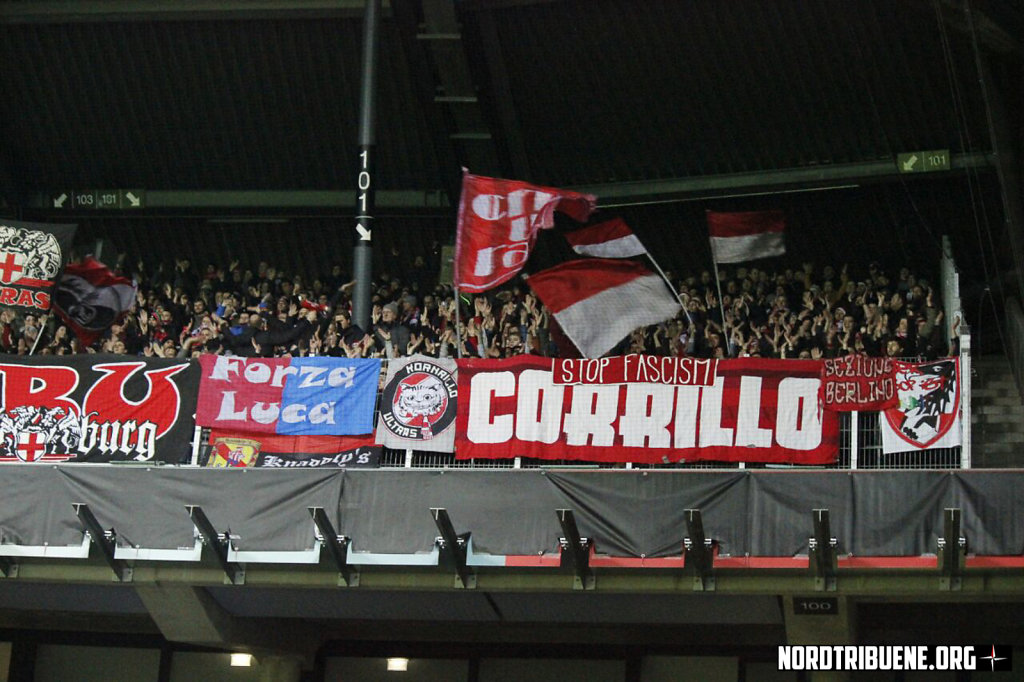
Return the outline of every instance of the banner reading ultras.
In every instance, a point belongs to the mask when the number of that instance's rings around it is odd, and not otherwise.
[[[371,433],[373,429],[373,411],[381,365],[380,360],[321,357],[289,358],[245,358],[234,356],[201,355],[202,372],[196,416],[198,425],[239,431],[288,435],[354,435]]]
[[[194,428],[193,416],[199,376],[197,363],[162,359],[126,361],[123,355],[82,355],[41,358],[11,358],[0,367],[0,461],[34,463],[65,461],[107,462],[112,461],[160,461],[179,463],[188,462]]]
[[[71,225],[28,223],[6,220],[0,223],[0,305],[19,308],[28,313],[38,314],[50,310],[53,289],[66,262],[76,227]]]
[[[459,360],[456,453],[458,459],[522,457],[595,461],[653,463],[704,460],[820,464],[834,462],[838,453],[839,427],[837,414],[817,408],[821,366],[820,361],[744,359],[718,361],[712,383],[704,386],[654,382],[611,384],[557,384],[554,375],[554,360],[521,355],[507,360]]]

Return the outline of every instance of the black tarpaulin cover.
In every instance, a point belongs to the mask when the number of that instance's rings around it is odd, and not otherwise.
[[[581,534],[594,539],[597,554],[628,557],[680,556],[686,529],[684,510],[701,509],[705,533],[717,542],[721,555],[790,556],[806,553],[814,508],[829,508],[838,553],[859,556],[914,556],[935,553],[946,507],[962,508],[962,530],[972,554],[1017,555],[1024,553],[1024,504],[1018,492],[1024,485],[1024,471],[767,471],[503,470],[269,470],[61,465],[0,465],[0,543],[35,546],[81,545],[82,532],[71,504],[88,503],[104,528],[116,528],[119,542],[152,549],[190,548],[195,540],[186,505],[200,505],[218,531],[232,530],[238,550],[291,551],[310,549],[315,541],[308,507],[324,507],[339,533],[352,537],[352,551],[391,554],[429,553],[438,534],[429,508],[446,507],[457,532],[472,532],[474,552],[498,555],[556,554],[561,531],[555,509],[573,509]]]

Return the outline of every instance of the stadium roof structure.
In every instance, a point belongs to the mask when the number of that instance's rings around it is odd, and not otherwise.
[[[43,549],[7,561],[0,584],[0,623],[11,638],[25,631],[160,634],[174,642],[310,654],[308,634],[318,632],[340,652],[387,651],[397,639],[414,648],[527,645],[545,651],[694,650],[761,648],[814,634],[794,613],[794,597],[838,596],[846,629],[881,642],[970,637],[1023,641],[1017,473],[986,473],[991,482],[946,472],[871,473],[913,482],[926,504],[911,527],[902,516],[877,516],[883,499],[869,496],[855,504],[916,563],[816,563],[805,556],[816,531],[810,508],[801,522],[777,512],[778,497],[759,516],[737,506],[735,525],[792,539],[784,554],[759,553],[749,533],[750,555],[776,557],[778,565],[726,564],[699,551],[682,561],[684,537],[697,541],[697,526],[677,526],[678,551],[597,562],[574,539],[558,494],[521,516],[507,494],[484,497],[523,472],[361,472],[350,475],[294,472],[286,479],[314,485],[316,499],[263,526],[274,505],[234,521],[255,488],[240,480],[233,494],[179,479],[191,473],[122,468],[117,489],[107,469],[58,467],[26,474],[3,467],[3,543]],[[709,202],[748,206],[769,198],[813,223],[827,207],[844,209],[805,250],[884,238],[856,230],[863,220],[907,216],[952,232],[959,256],[1014,267],[1014,249],[993,250],[977,237],[975,199],[999,204],[984,220],[997,244],[1020,239],[1020,185],[1022,130],[1011,112],[1021,107],[1024,10],[1019,0],[802,0],[394,0],[382,6],[377,127],[377,209],[391,227],[379,232],[384,243],[424,245],[451,237],[461,169],[591,192],[682,261],[705,245],[679,238],[681,223],[695,223]],[[298,265],[334,234],[337,259],[349,256],[355,196],[364,3],[356,0],[6,0],[0,8],[0,212],[13,217],[81,222],[83,235],[114,239],[125,250],[175,253],[274,250]],[[668,485],[683,473],[602,473],[616,483],[588,512],[576,508],[578,539],[622,549],[646,528],[617,526],[628,516],[601,515],[645,475]],[[496,541],[480,529],[495,518],[530,519],[536,534],[514,552],[522,565],[476,566],[471,580],[457,535],[470,530],[475,543]],[[380,553],[422,558],[402,565],[364,556],[358,588],[345,586],[348,543],[382,542]],[[238,553],[261,527],[294,556],[278,564]],[[405,482],[388,496],[345,507],[360,478],[375,475]],[[718,539],[707,491],[687,493],[672,510],[701,509],[708,539]],[[832,509],[832,536],[852,533],[854,516],[825,491],[816,506]],[[415,491],[443,489],[457,479],[449,491],[390,523],[389,515]],[[74,194],[119,189],[119,205],[105,210],[75,203]],[[908,155],[947,151],[949,166],[918,174]],[[138,505],[118,507],[110,491],[127,490],[147,474],[163,482],[134,492]],[[278,248],[296,233],[266,228],[275,221],[309,229],[311,247]],[[562,493],[598,476],[578,472],[554,476]],[[250,245],[226,246],[209,221],[228,225]],[[309,507],[330,508],[335,537],[318,529]],[[713,485],[748,487],[755,474],[724,474]],[[988,484],[1006,491],[991,501],[955,490],[985,490]],[[959,537],[975,543],[980,532],[990,551],[960,551]],[[153,527],[174,528],[159,546],[146,546]],[[541,553],[532,568],[523,556],[539,539]],[[944,511],[951,504],[964,514],[946,525]],[[144,199],[135,207],[122,200],[131,189]],[[143,511],[148,495],[152,501],[168,515]],[[353,517],[369,525],[365,534],[347,525]],[[224,472],[241,480],[269,473]],[[891,479],[888,499],[903,499]],[[447,528],[437,509],[452,511]]]
[[[1020,133],[1009,114],[1020,102],[1021,7],[1011,0],[859,0],[845,3],[748,0],[691,2],[426,0],[383,4],[378,69],[375,169],[377,212],[390,220],[381,240],[427,232],[448,241],[462,166],[478,173],[594,192],[605,209],[622,209],[640,231],[683,260],[692,248],[679,249],[680,225],[703,225],[689,203],[717,199],[731,205],[769,196],[784,203],[784,192],[881,186],[871,203],[900,204],[900,197],[914,195],[905,241],[921,229],[967,233],[961,253],[980,250],[976,224],[1000,232],[996,163],[1020,154]],[[0,125],[0,191],[10,213],[81,220],[84,234],[110,233],[110,218],[133,216],[350,217],[355,211],[363,4],[362,0],[18,1],[0,3]],[[75,203],[76,190],[144,189],[144,199],[135,211],[95,211]],[[948,169],[932,174],[899,171],[896,155],[948,149]],[[962,212],[972,197],[993,203],[990,217]],[[201,242],[206,253],[224,246],[203,241],[200,229],[188,230],[180,248]],[[863,232],[863,214],[858,227],[838,224],[837,251],[844,253],[850,228]],[[864,212],[835,192],[826,201]],[[347,257],[351,230],[343,230],[339,250]],[[963,175],[981,178],[970,194]]]

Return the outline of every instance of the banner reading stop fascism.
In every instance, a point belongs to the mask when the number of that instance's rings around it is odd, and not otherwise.
[[[821,361],[749,359],[719,360],[711,385],[682,384],[673,377],[625,383],[556,384],[552,359],[523,356],[504,360],[458,360],[457,459],[523,457],[612,462],[661,463],[702,460],[818,464],[835,462],[839,450],[839,423],[837,413],[818,409]]]

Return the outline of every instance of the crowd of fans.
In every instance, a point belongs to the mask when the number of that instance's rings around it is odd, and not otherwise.
[[[245,356],[302,356],[395,357],[418,353],[446,357],[462,356],[496,358],[526,353],[555,356],[574,352],[546,309],[521,280],[479,296],[459,295],[459,315],[451,286],[437,283],[437,275],[420,255],[401,277],[381,272],[373,285],[370,327],[362,330],[352,321],[351,300],[354,284],[339,266],[312,280],[262,262],[252,271],[234,263],[197,270],[188,260],[177,260],[172,267],[118,262],[117,270],[139,282],[135,306],[97,341],[85,347],[55,314],[42,318],[3,310],[0,314],[0,350],[7,353],[65,354],[101,352],[153,357],[192,357],[204,352]],[[952,353],[938,295],[929,284],[904,267],[894,276],[873,263],[864,271],[805,263],[801,268],[773,272],[755,265],[720,270],[721,302],[710,270],[684,277],[670,276],[687,311],[670,321],[634,331],[611,354],[642,353],[719,357],[821,358],[860,353],[876,356],[935,358]]]

